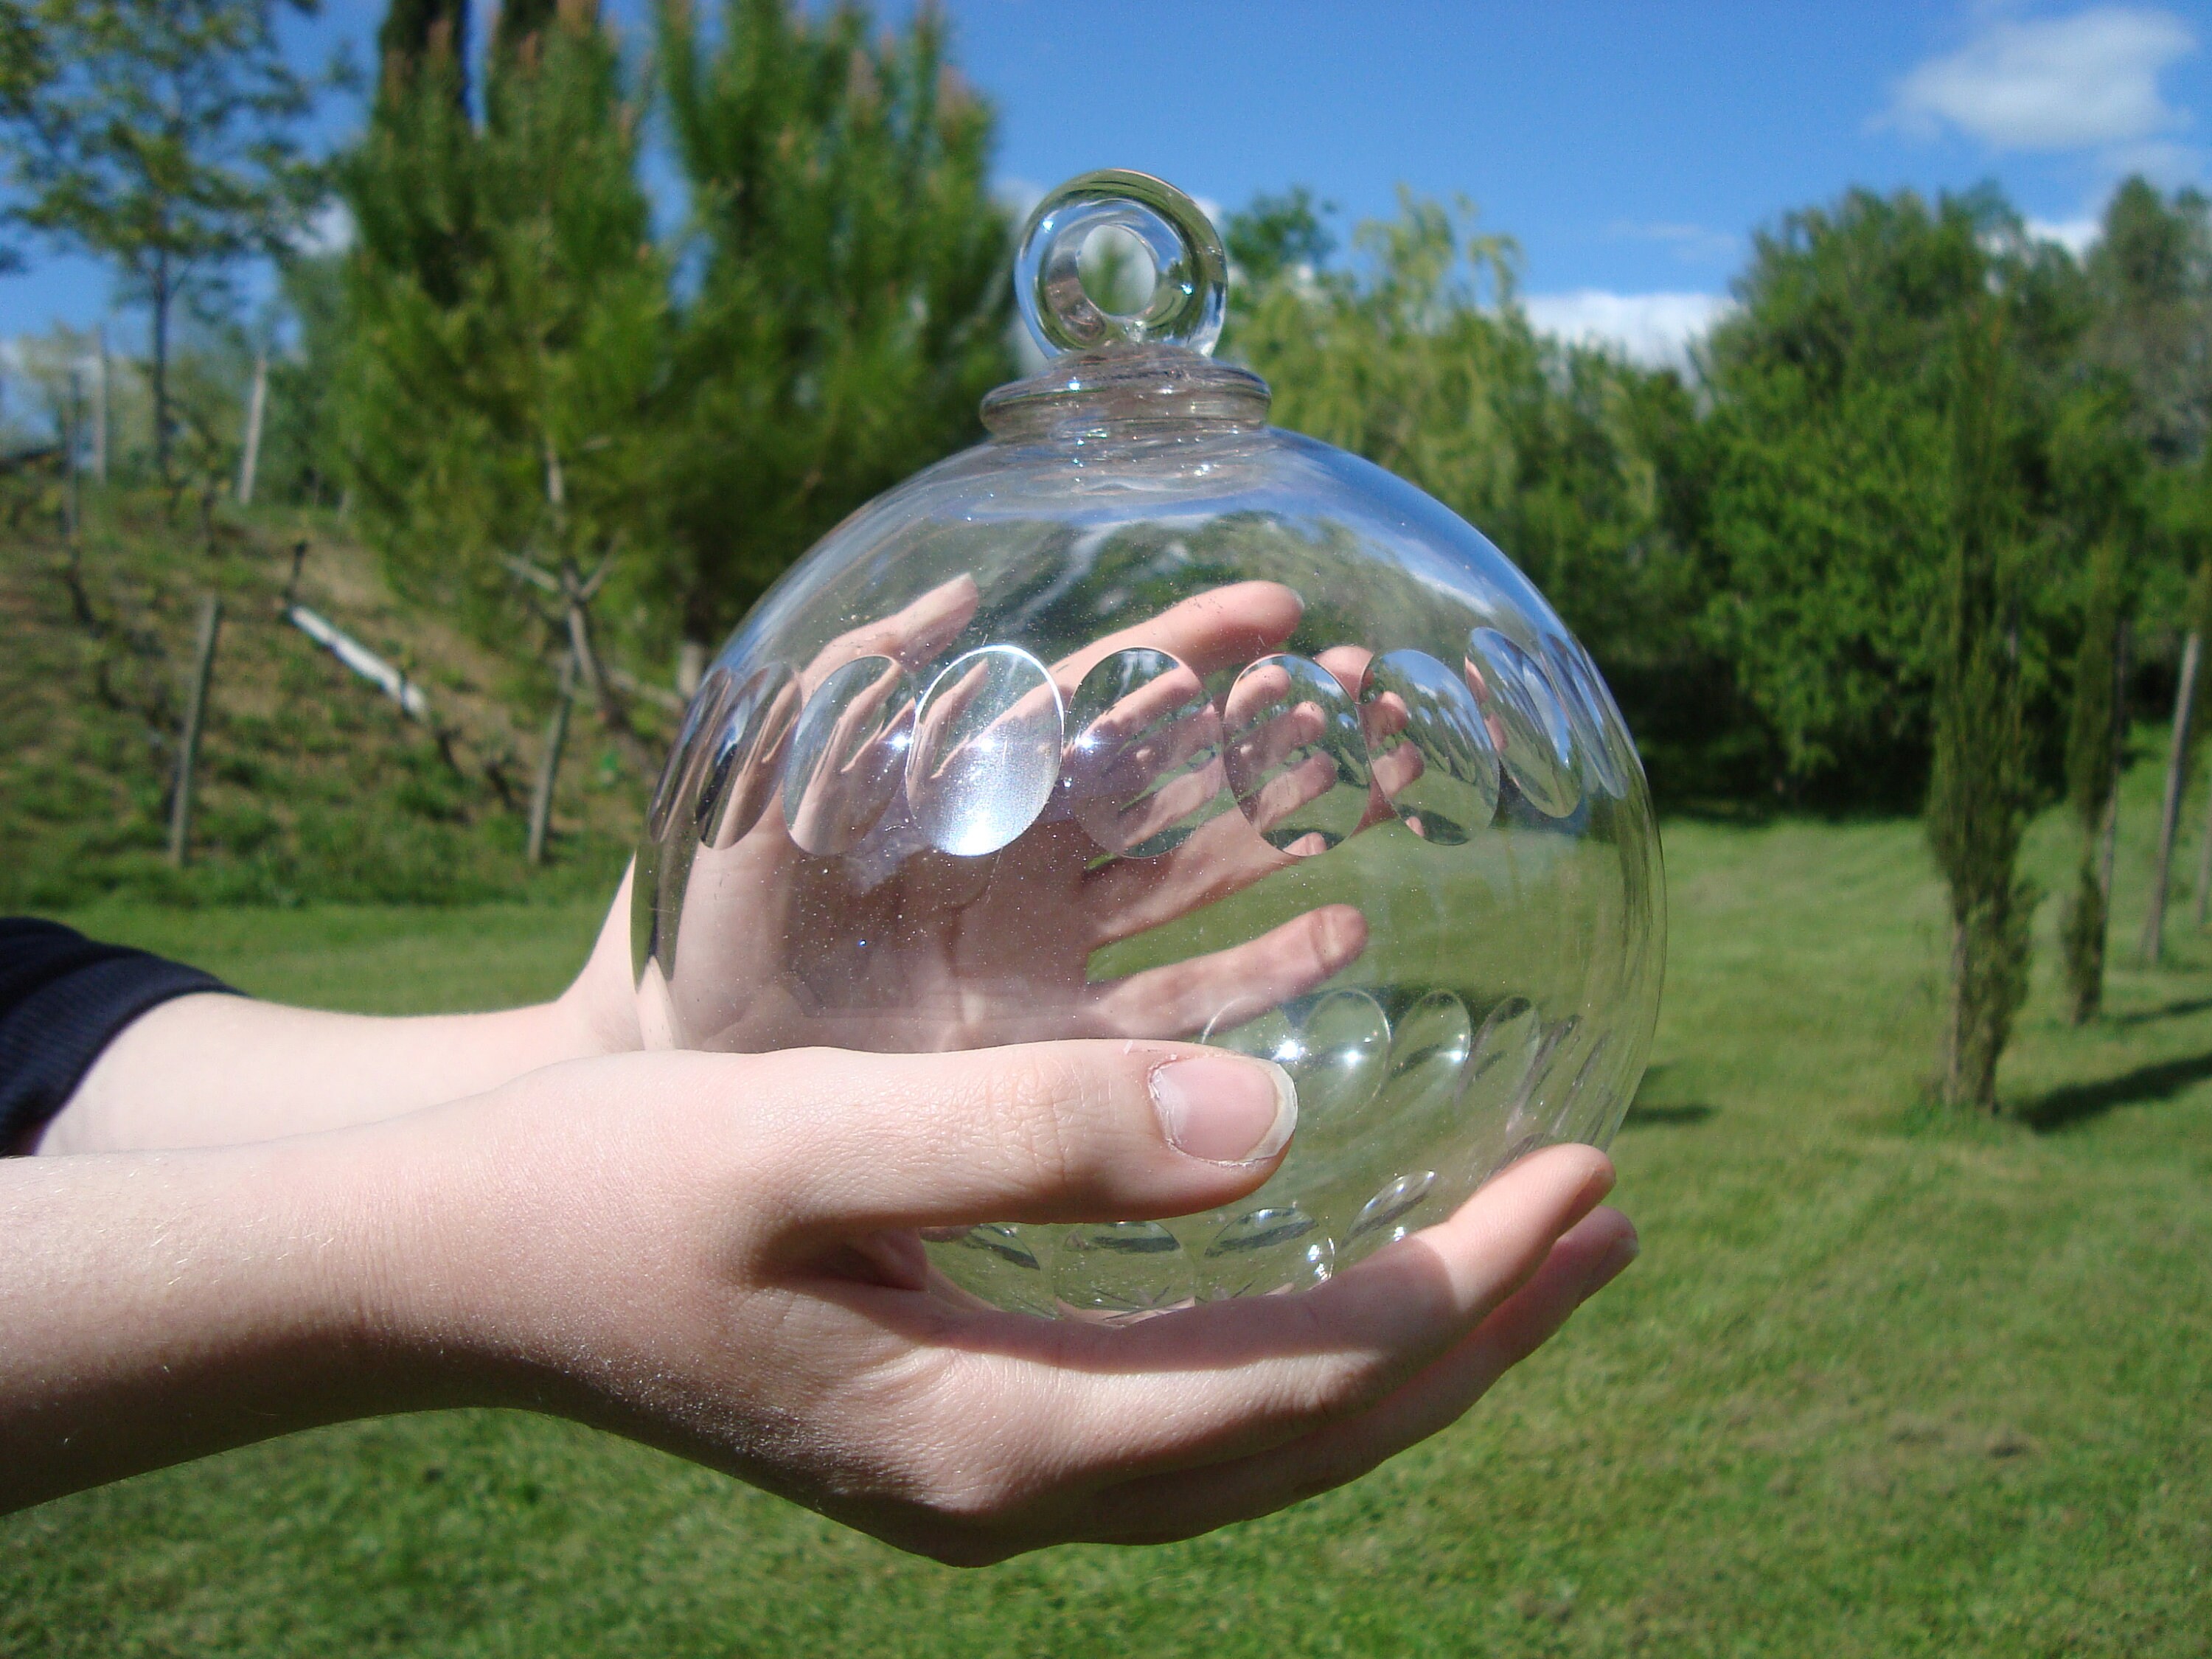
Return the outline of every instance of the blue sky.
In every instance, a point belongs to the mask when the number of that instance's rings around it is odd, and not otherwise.
[[[1611,336],[1643,356],[1665,356],[1722,301],[1755,228],[1856,184],[1935,191],[1995,179],[2033,221],[2078,240],[2118,179],[2140,168],[2163,185],[2212,184],[2212,8],[2148,5],[1902,4],[1431,3],[1428,0],[1129,0],[1089,7],[1051,0],[948,0],[960,63],[1001,112],[998,173],[1010,194],[1030,194],[1094,166],[1129,166],[1159,173],[1223,208],[1297,181],[1338,205],[1340,225],[1392,210],[1397,187],[1475,200],[1484,228],[1512,234],[1523,250],[1523,291],[1540,325]],[[42,258],[29,274],[0,278],[0,336],[94,320],[106,302],[101,273],[76,260]],[[364,63],[380,0],[335,0],[298,41],[303,57],[349,40]],[[642,0],[612,0],[607,9],[641,45]],[[358,119],[357,107],[333,107],[324,125],[334,136]]]

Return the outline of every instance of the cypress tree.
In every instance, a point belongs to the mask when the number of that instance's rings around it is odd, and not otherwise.
[[[2062,929],[2070,1019],[2078,1025],[2095,1017],[2101,1006],[2110,902],[2099,856],[2107,815],[2114,809],[2118,758],[2117,650],[2121,605],[2120,559],[2117,548],[2107,540],[2094,553],[2081,643],[2075,661],[2066,758],[2067,800],[2081,836],[2075,888],[2067,902]]]
[[[649,204],[637,177],[638,118],[617,51],[590,7],[569,3],[514,50],[493,53],[477,120],[455,94],[461,65],[453,53],[432,50],[404,81],[388,78],[365,139],[341,170],[358,231],[344,269],[348,344],[342,374],[349,478],[361,524],[403,590],[455,608],[488,637],[513,638],[517,610],[539,611],[537,590],[517,584],[518,563],[584,580],[605,565],[595,594],[621,595],[625,617],[659,581],[651,476],[653,397],[666,366],[667,267],[652,238]],[[573,594],[545,618],[555,639],[577,638]],[[618,699],[582,664],[610,725],[623,731]]]
[[[564,10],[572,13],[578,9],[572,3],[564,8],[560,0],[505,0],[499,10],[494,30],[492,46],[495,58],[539,49],[529,44],[534,40],[541,41],[548,29],[562,20]]]
[[[1936,619],[1934,741],[1928,817],[1931,845],[1948,891],[1952,937],[1950,989],[1939,1091],[1947,1106],[1995,1110],[1997,1064],[2027,989],[2033,892],[2017,871],[2018,854],[2030,806],[2032,781],[2020,659],[2017,482],[2010,451],[2014,434],[2014,395],[2003,319],[1994,304],[1969,307],[1954,333],[1951,355],[1948,544]]]
[[[1010,223],[989,190],[992,112],[948,62],[943,22],[933,7],[918,7],[904,27],[878,34],[861,6],[839,3],[814,13],[781,0],[726,0],[716,30],[703,33],[684,0],[659,0],[659,48],[672,148],[687,183],[700,258],[698,287],[684,308],[670,389],[665,497],[677,557],[672,598],[687,638],[715,638],[783,567],[863,501],[978,435],[981,394],[1011,374]]]
[[[392,0],[378,36],[378,54],[383,74],[388,79],[407,77],[430,58],[442,58],[459,69],[465,77],[467,58],[468,0]],[[465,96],[465,79],[457,77],[456,87]]]

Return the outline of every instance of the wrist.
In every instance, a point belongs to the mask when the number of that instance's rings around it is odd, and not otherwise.
[[[406,1264],[392,1252],[388,1186],[349,1133],[218,1150],[15,1160],[0,1170],[0,1239],[7,1240],[0,1297],[0,1508],[11,1507],[262,1438],[361,1415],[465,1401],[470,1374],[434,1351],[405,1340],[403,1327],[384,1316]]]

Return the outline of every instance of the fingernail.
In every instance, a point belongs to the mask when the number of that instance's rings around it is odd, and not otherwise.
[[[1631,1265],[1640,1255],[1640,1239],[1632,1231],[1615,1240],[1592,1272],[1583,1293],[1583,1299],[1586,1300],[1603,1289]]]
[[[1152,1073],[1151,1090],[1164,1134],[1170,1143],[1188,1156],[1218,1164],[1246,1164],[1272,1157],[1287,1144],[1297,1125],[1296,1085],[1280,1066],[1261,1060],[1210,1055],[1171,1062]]]

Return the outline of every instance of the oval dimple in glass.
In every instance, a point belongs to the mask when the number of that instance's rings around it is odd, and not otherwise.
[[[1540,662],[1495,628],[1472,629],[1468,642],[1468,678],[1502,759],[1504,769],[1528,804],[1547,817],[1561,818],[1571,815],[1581,803],[1581,789],[1568,714]]]
[[[1201,1299],[1216,1300],[1309,1287],[1331,1276],[1335,1247],[1318,1220],[1295,1205],[1249,1211],[1225,1224],[1202,1251],[1198,1265],[1197,1288]]]
[[[685,785],[693,782],[704,758],[700,743],[701,735],[718,722],[735,690],[735,678],[726,665],[716,664],[702,675],[700,684],[690,704],[650,799],[646,817],[645,838],[657,843],[665,836],[681,800],[689,792]]]
[[[1220,717],[1198,675],[1168,653],[1146,647],[1115,651],[1090,668],[1070,700],[1066,715],[1070,738],[1058,784],[1070,814],[1108,855],[1148,859],[1172,850],[1231,805],[1222,761]]]
[[[1014,646],[992,646],[969,652],[942,669],[921,702],[907,763],[906,794],[914,821],[934,848],[956,856],[974,857],[993,853],[1013,841],[1036,820],[1050,797],[1060,768],[1063,720],[1059,692],[1048,670],[1035,657]]]
[[[1462,846],[1490,825],[1497,811],[1500,769],[1496,749],[1466,678],[1422,651],[1400,650],[1377,655],[1369,665],[1361,699],[1365,733],[1376,782],[1401,821],[1421,839],[1443,846]]]
[[[1392,1031],[1382,1008],[1370,994],[1355,988],[1346,988],[1323,994],[1302,1012],[1295,1047],[1296,1064],[1289,1066],[1298,1091],[1302,1132],[1310,1142],[1352,1132],[1382,1086],[1389,1062]]]
[[[1415,1230],[1415,1217],[1436,1190],[1437,1177],[1433,1170],[1416,1170],[1393,1178],[1370,1197],[1353,1218],[1339,1251],[1339,1261],[1350,1264]]]
[[[1293,653],[1279,653],[1250,664],[1237,678],[1227,694],[1224,720],[1227,777],[1238,806],[1269,846],[1298,856],[1310,855],[1336,846],[1357,831],[1368,806],[1370,776],[1358,709],[1335,676],[1318,663]]]
[[[1562,620],[1495,544],[1418,489],[1322,441],[1268,426],[1265,383],[1206,354],[1224,318],[1226,261],[1203,212],[1162,180],[1100,173],[1048,194],[1024,235],[1016,293],[1050,361],[983,402],[988,438],[854,512],[769,589],[716,655],[680,728],[640,842],[629,933],[641,1031],[653,1048],[945,1051],[1074,1036],[1139,1043],[1203,1042],[1282,1065],[1299,1092],[1300,1127],[1278,1167],[1235,1205],[1200,1215],[1047,1226],[979,1213],[922,1235],[933,1286],[951,1302],[1112,1323],[1311,1285],[1453,1209],[1512,1158],[1560,1136],[1607,1139],[1650,1053],[1665,935],[1663,878],[1648,788],[1617,705]],[[1152,277],[1104,307],[1084,290],[1083,249],[1124,234],[1141,240]]]
[[[1576,750],[1585,768],[1589,783],[1607,797],[1621,799],[1627,792],[1624,769],[1607,732],[1607,705],[1610,701],[1582,648],[1573,642],[1548,637],[1544,642],[1545,657],[1568,712]],[[1618,725],[1617,711],[1611,723]]]
[[[799,712],[796,678],[787,665],[773,662],[763,665],[738,687],[716,728],[705,780],[701,787],[696,817],[698,838],[703,845],[725,849],[751,831],[775,792],[775,770],[783,745]]]
[[[791,838],[802,849],[824,857],[845,852],[860,843],[881,819],[900,787],[913,732],[915,710],[911,678],[895,659],[869,654],[834,671],[808,698],[793,734],[782,784],[782,805]]]
[[[1052,1291],[1060,1308],[1078,1317],[1113,1323],[1189,1305],[1197,1294],[1190,1255],[1173,1232],[1157,1221],[1082,1224],[1067,1228],[1060,1239],[1052,1273]]]
[[[981,1224],[971,1227],[931,1230],[923,1237],[941,1253],[947,1245],[962,1267],[957,1282],[969,1293],[1006,1310],[1049,1316],[1054,1311],[1050,1283],[1042,1262],[1022,1228],[1000,1224]]]

